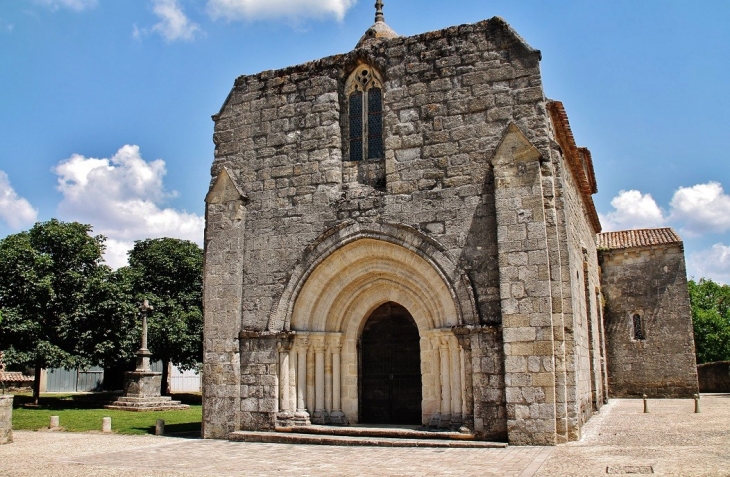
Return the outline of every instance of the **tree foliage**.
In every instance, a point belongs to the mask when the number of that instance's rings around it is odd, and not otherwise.
[[[696,353],[698,364],[717,361],[730,360],[730,286],[718,284],[711,280],[702,278],[697,282],[690,280],[688,284],[694,328]]]
[[[169,238],[138,240],[129,254],[129,268],[128,273],[137,302],[147,299],[154,308],[148,318],[148,346],[153,355],[153,359],[160,359],[163,363],[163,393],[167,393],[167,365],[171,363],[183,369],[191,369],[202,362],[202,332],[203,328],[202,305],[202,272],[203,252],[197,244],[184,240]]]
[[[40,369],[52,367],[89,367],[94,359],[89,347],[97,333],[93,317],[94,302],[92,298],[94,291],[105,282],[110,270],[101,262],[105,239],[102,235],[90,236],[91,226],[74,222],[66,223],[53,219],[47,222],[36,223],[29,231],[11,235],[0,241],[0,308],[4,317],[0,330],[0,349],[4,349],[6,363],[34,367],[36,377],[33,393],[37,400],[40,382]]]

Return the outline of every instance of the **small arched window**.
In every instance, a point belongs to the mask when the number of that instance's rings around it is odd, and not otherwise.
[[[644,330],[644,326],[643,319],[641,315],[637,313],[632,315],[633,333],[633,340],[645,340],[646,338]]]
[[[346,93],[348,98],[349,150],[349,160],[358,161],[365,159],[380,159],[384,157],[383,128],[383,94],[382,81],[378,73],[372,68],[366,65],[361,65],[349,77],[346,84]]]

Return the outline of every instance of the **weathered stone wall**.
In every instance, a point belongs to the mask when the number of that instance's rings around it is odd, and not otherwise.
[[[12,426],[13,395],[0,395],[0,444],[13,443]]]
[[[470,330],[468,347],[471,351],[472,383],[474,423],[474,430],[477,436],[486,440],[501,441],[507,440],[507,417],[504,392],[504,365],[502,337],[497,326],[485,326],[475,330]]]
[[[604,397],[600,371],[602,364],[600,358],[601,350],[600,337],[602,330],[596,291],[600,286],[599,272],[595,242],[595,231],[591,226],[585,204],[580,195],[574,176],[565,163],[561,161],[562,168],[561,185],[562,199],[560,203],[564,210],[564,222],[568,260],[564,271],[567,275],[567,299],[563,308],[565,338],[566,376],[568,387],[576,390],[567,398],[568,418],[568,436],[570,440],[579,439],[582,426],[591,417],[592,411],[602,407]]]
[[[600,251],[601,276],[605,298],[605,318],[606,340],[610,394],[614,397],[639,396],[646,393],[649,397],[686,397],[698,392],[698,386],[693,333],[683,249],[681,243],[666,246],[648,247]],[[632,317],[636,313],[643,318],[645,339],[634,339]]]
[[[457,282],[462,273],[467,276],[479,322],[492,332],[472,335],[473,410],[475,426],[488,438],[508,437],[513,443],[556,443],[556,419],[565,419],[566,411],[556,412],[556,383],[562,387],[563,410],[567,400],[590,403],[590,385],[586,385],[587,338],[580,334],[574,362],[561,359],[561,378],[556,377],[553,352],[564,348],[562,315],[554,322],[554,289],[561,312],[575,291],[566,287],[565,258],[553,259],[553,253],[585,230],[570,235],[557,229],[558,213],[553,197],[552,137],[539,70],[540,53],[526,45],[501,19],[496,19],[411,37],[377,41],[353,52],[294,67],[239,78],[219,114],[214,117],[216,153],[207,210],[205,288],[204,436],[220,437],[237,428],[265,428],[273,424],[268,387],[275,367],[266,360],[275,355],[275,340],[239,341],[239,332],[281,332],[287,322],[272,319],[295,270],[315,242],[348,222],[370,227],[399,223],[420,232],[439,245],[427,253],[445,253],[456,266],[444,280]],[[347,100],[342,89],[349,72],[362,63],[375,68],[383,79],[384,160],[347,162]],[[510,133],[529,151],[527,161],[496,149]],[[565,366],[580,368],[567,384],[581,389],[566,391]],[[496,348],[497,337],[503,335],[502,358]]]
[[[271,334],[251,332],[241,332],[241,388],[240,392],[241,400],[241,429],[248,430],[272,430],[278,408],[277,394],[278,379],[277,375],[278,359],[277,341],[279,337],[275,334]]]
[[[730,392],[730,361],[715,362],[701,364],[697,366],[699,387],[700,392],[709,393],[726,393]]]

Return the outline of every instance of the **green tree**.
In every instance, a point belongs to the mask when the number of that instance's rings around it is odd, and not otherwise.
[[[92,310],[95,306],[92,290],[103,284],[110,269],[101,264],[105,238],[101,235],[91,236],[91,226],[74,222],[66,223],[53,219],[47,222],[36,223],[29,231],[11,235],[0,241],[0,307],[4,318],[0,326],[0,349],[4,349],[6,363],[28,366],[35,368],[34,401],[38,403],[41,369],[53,367],[90,367],[94,359],[89,347],[94,345],[95,327]]]
[[[148,346],[154,357],[163,361],[162,394],[169,394],[168,364],[172,363],[182,369],[192,369],[202,361],[202,271],[203,253],[199,246],[189,241],[170,238],[137,240],[133,249],[129,253],[129,269],[137,304],[146,298],[154,308],[148,318]]]
[[[730,286],[718,284],[709,279],[701,278],[698,283],[691,279],[688,284],[694,329],[696,351],[698,364],[717,361],[730,360]]]

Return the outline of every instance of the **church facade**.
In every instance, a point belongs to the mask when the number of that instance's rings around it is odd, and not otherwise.
[[[550,445],[580,438],[582,425],[613,395],[681,396],[698,392],[682,245],[675,233],[648,232],[651,237],[635,244],[622,235],[602,234],[592,197],[597,190],[590,151],[576,145],[563,104],[545,98],[539,67],[541,56],[499,18],[409,37],[399,37],[385,23],[379,6],[375,22],[353,51],[285,69],[239,77],[219,113],[214,116],[215,157],[206,205],[204,300],[203,435],[220,439],[237,430],[275,430],[277,426],[340,425],[359,423],[419,425],[468,431],[482,439],[529,445]],[[660,280],[663,286],[633,287],[625,280],[636,280]],[[662,338],[674,334],[682,346],[662,347]],[[602,283],[609,281],[610,301]]]

